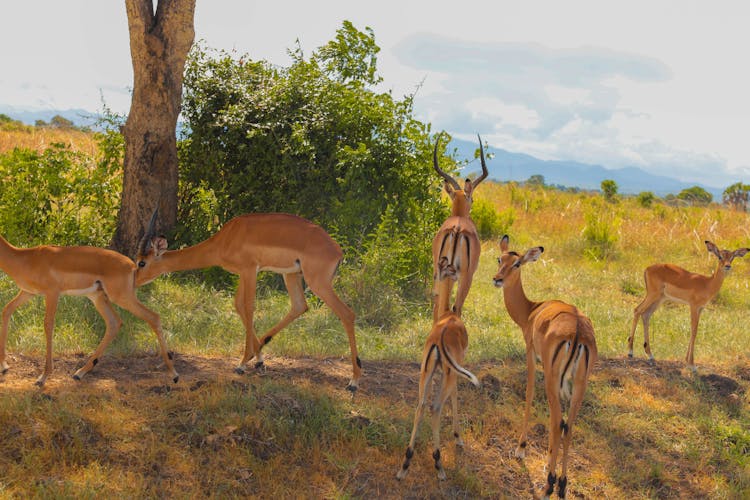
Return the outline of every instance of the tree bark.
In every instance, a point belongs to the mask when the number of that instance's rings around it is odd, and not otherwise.
[[[195,0],[159,0],[155,13],[152,0],[125,0],[127,11],[134,79],[133,92],[130,111],[123,129],[125,144],[123,192],[116,230],[110,246],[128,256],[135,257],[138,242],[153,211],[159,205],[158,232],[169,232],[176,225],[178,170],[176,140],[176,125],[181,106],[183,75],[186,58],[194,40],[194,20]]]

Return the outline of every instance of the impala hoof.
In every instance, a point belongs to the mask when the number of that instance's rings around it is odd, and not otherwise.
[[[72,378],[77,381],[81,381],[81,376],[77,373],[76,373],[72,375]]]
[[[173,377],[173,383],[178,383],[179,379],[179,375],[177,375]]]
[[[350,381],[346,387],[346,390],[351,392],[353,396],[353,394],[358,390],[358,386],[357,382],[353,381]]]
[[[259,361],[255,363],[254,367],[256,371],[265,371],[265,368],[264,361]]]
[[[239,375],[243,375],[246,373],[246,369],[244,367],[240,366],[234,368],[234,372]]]

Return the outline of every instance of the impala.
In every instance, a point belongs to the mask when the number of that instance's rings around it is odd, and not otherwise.
[[[114,251],[86,246],[66,247],[44,245],[31,248],[16,248],[0,236],[0,267],[21,290],[3,309],[0,333],[0,370],[4,375],[9,367],[5,360],[9,320],[14,311],[36,295],[43,295],[45,299],[45,311],[44,328],[46,339],[46,359],[43,374],[35,381],[38,386],[42,387],[52,370],[52,340],[54,321],[60,295],[82,295],[89,298],[106,323],[105,334],[95,351],[81,368],[74,373],[73,378],[79,380],[95,366],[106,348],[116,335],[122,323],[111,304],[115,303],[148,323],[157,336],[162,357],[174,381],[178,382],[178,375],[167,351],[160,324],[160,316],[141,304],[135,294],[135,279],[136,267],[132,260]]]
[[[140,286],[167,272],[218,266],[239,276],[239,284],[235,299],[235,306],[246,330],[244,357],[235,371],[241,374],[245,373],[249,361],[255,356],[256,368],[263,366],[262,347],[271,341],[273,336],[308,309],[303,286],[303,277],[309,288],[332,309],[342,323],[349,339],[353,369],[353,376],[347,387],[352,392],[356,391],[361,372],[361,362],[358,356],[354,328],[355,313],[335,294],[332,281],[343,255],[339,245],[319,226],[298,216],[280,213],[250,214],[239,216],[229,221],[215,234],[201,243],[179,250],[167,251],[167,239],[155,234],[156,211],[155,211],[139,250],[137,261],[136,285]],[[258,271],[271,271],[282,274],[291,302],[291,310],[259,340],[256,336],[253,319],[255,309],[256,281]]]
[[[574,306],[555,300],[534,303],[526,297],[521,280],[521,265],[538,260],[544,249],[540,247],[531,248],[523,256],[509,250],[509,239],[507,235],[501,239],[500,247],[502,254],[498,260],[499,269],[494,278],[494,286],[503,288],[504,302],[509,314],[522,330],[526,346],[527,380],[525,409],[522,432],[516,450],[516,456],[523,459],[527,443],[528,425],[534,392],[535,374],[535,357],[541,361],[545,382],[545,389],[550,412],[549,428],[550,432],[547,465],[548,476],[544,497],[551,495],[557,480],[559,497],[564,499],[567,482],[567,464],[573,426],[581,405],[589,376],[597,357],[597,349],[592,322]],[[563,449],[561,473],[558,481],[556,474],[557,456],[561,440]],[[563,404],[569,402],[567,423],[563,417]]]
[[[451,200],[451,214],[438,230],[432,244],[434,280],[433,296],[437,295],[438,279],[439,272],[438,265],[443,258],[447,259],[447,266],[454,269],[458,283],[453,311],[460,317],[462,313],[462,307],[471,286],[473,276],[478,266],[481,248],[477,230],[470,216],[474,190],[488,175],[481,139],[478,135],[479,140],[482,174],[473,181],[467,179],[462,190],[456,180],[440,168],[438,162],[438,153],[439,137],[437,138],[433,154],[433,165],[435,170],[445,181],[444,187]],[[433,309],[433,322],[438,321],[438,305],[436,300]]]
[[[441,317],[433,326],[424,346],[420,372],[418,401],[410,441],[405,454],[405,459],[401,468],[396,475],[399,480],[406,476],[413,455],[417,431],[423,414],[432,380],[438,368],[442,370],[442,378],[438,395],[434,398],[432,407],[433,457],[439,480],[447,479],[442,465],[440,451],[440,423],[443,407],[450,396],[452,401],[453,432],[459,446],[464,446],[460,437],[457,414],[457,375],[461,375],[478,387],[480,382],[474,375],[460,365],[463,361],[468,343],[468,337],[464,324],[458,315],[449,309],[449,305],[452,283],[457,277],[454,269],[448,265],[446,257],[439,262],[439,293],[437,301]]]
[[[685,362],[694,370],[694,348],[700,316],[703,309],[716,295],[722,286],[725,276],[731,269],[731,263],[735,257],[743,257],[750,249],[744,247],[734,251],[721,250],[711,241],[705,240],[706,249],[718,258],[718,264],[713,276],[706,276],[690,272],[673,264],[657,264],[647,267],[644,274],[646,297],[635,309],[631,332],[628,341],[628,356],[633,358],[633,342],[638,319],[642,318],[644,334],[644,349],[652,363],[654,359],[649,342],[649,320],[654,311],[666,300],[688,304],[690,308],[691,320],[691,335]]]

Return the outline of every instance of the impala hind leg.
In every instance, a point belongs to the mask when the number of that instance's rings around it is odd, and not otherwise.
[[[254,322],[254,318],[257,278],[256,273],[240,274],[238,288],[235,297],[235,307],[246,331],[244,353],[239,365],[235,368],[235,372],[239,374],[244,374],[247,370],[247,364],[254,356],[258,367],[262,366],[263,362],[262,354],[260,352],[260,344],[255,333]]]
[[[691,307],[691,335],[689,343],[688,350],[686,356],[686,362],[689,368],[695,371],[696,369],[694,363],[694,350],[695,342],[697,335],[699,321],[702,310],[702,308],[695,307]]]
[[[314,276],[305,275],[310,289],[322,300],[329,306],[340,320],[347,334],[349,340],[353,370],[353,376],[346,388],[353,393],[357,390],[359,381],[361,374],[361,361],[358,355],[354,328],[355,314],[337,295],[333,289],[332,282],[334,267],[327,279],[322,279],[318,276]]]
[[[437,349],[434,345],[425,351],[421,368],[419,386],[419,392],[418,399],[411,436],[405,455],[404,461],[397,474],[397,479],[403,479],[406,475],[414,454],[414,448],[419,424],[422,418],[427,401],[429,388],[431,387],[431,382],[436,370],[438,361]]]
[[[302,273],[290,273],[283,275],[284,282],[287,289],[291,304],[290,311],[275,325],[266,332],[259,341],[260,349],[261,349],[272,340],[273,336],[289,324],[308,310],[308,306],[304,294],[303,281],[303,277]],[[260,352],[258,352],[259,364],[264,363],[260,357]]]
[[[45,295],[45,309],[44,328],[46,340],[46,348],[45,365],[43,373],[40,376],[35,383],[37,386],[42,387],[50,374],[51,374],[53,366],[52,359],[52,345],[55,316],[58,304],[59,296],[55,294]]]
[[[572,439],[572,430],[582,403],[587,384],[587,368],[584,362],[578,362],[574,375],[573,387],[568,414],[568,419],[567,423],[561,420],[562,442],[563,449],[561,467],[561,473],[557,483],[558,485],[558,497],[565,498],[567,483],[567,469],[570,446]]]
[[[122,324],[122,321],[113,308],[105,292],[101,291],[90,296],[89,297],[96,309],[105,321],[106,327],[104,336],[95,350],[83,366],[78,369],[72,376],[75,380],[80,380],[86,374],[93,369],[108,346],[116,336]]]
[[[438,479],[443,480],[447,478],[442,462],[440,447],[440,426],[443,408],[451,395],[456,393],[457,385],[457,377],[455,372],[444,366],[441,386],[439,394],[433,402],[431,419],[433,439],[433,455],[435,469],[437,470]]]
[[[29,301],[34,295],[28,292],[21,290],[4,308],[2,312],[2,325],[0,328],[0,373],[4,374],[8,371],[9,367],[6,361],[6,348],[9,323],[10,318],[15,310]]]
[[[633,321],[630,335],[628,339],[628,357],[632,358],[634,353],[633,350],[634,337],[637,326],[638,320],[642,320],[644,332],[644,349],[649,358],[652,363],[654,359],[651,351],[649,339],[649,326],[650,318],[663,301],[664,297],[660,294],[648,294],[641,303],[635,308]]]
[[[545,391],[547,396],[550,409],[549,428],[549,444],[546,471],[547,469],[547,484],[544,490],[543,498],[549,498],[553,491],[557,481],[556,471],[557,457],[561,442],[561,436],[563,431],[567,426],[562,417],[562,407],[560,397],[559,380],[556,376],[545,377]],[[545,372],[551,374],[552,370],[545,370]]]

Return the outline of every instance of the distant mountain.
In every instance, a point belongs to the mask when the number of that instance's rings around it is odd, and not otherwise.
[[[77,126],[92,126],[98,117],[98,114],[82,109],[48,110],[39,110],[31,111],[0,104],[0,114],[4,114],[15,120],[17,120],[29,125],[35,124],[37,120],[42,120],[48,123],[54,116],[58,115],[71,121]]]
[[[516,153],[494,147],[490,150],[496,156],[487,162],[489,178],[500,181],[524,181],[533,175],[542,175],[547,185],[559,185],[584,189],[599,190],[602,181],[608,179],[614,180],[618,186],[618,192],[626,194],[635,194],[645,191],[650,191],[659,196],[678,193],[687,188],[698,185],[713,195],[715,201],[720,201],[724,188],[684,182],[670,177],[651,174],[637,167],[631,167],[616,169],[609,169],[599,165],[586,164],[573,161],[545,161],[526,154]],[[457,159],[473,159],[475,150],[479,147],[477,143],[458,139],[453,139],[449,146],[451,152],[456,147]],[[471,167],[472,172],[480,167],[474,162]]]

